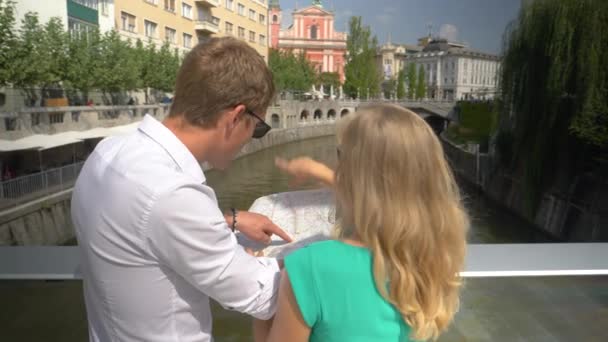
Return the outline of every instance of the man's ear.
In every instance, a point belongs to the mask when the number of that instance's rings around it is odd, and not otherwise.
[[[238,105],[230,109],[226,110],[221,116],[219,120],[219,124],[224,127],[224,134],[228,140],[232,134],[232,132],[237,126],[239,122],[242,118],[244,114],[245,110],[245,105]]]
[[[245,111],[245,105],[238,105],[230,109],[226,109],[221,115],[219,119],[219,123],[224,126],[230,129],[234,129],[243,115]]]

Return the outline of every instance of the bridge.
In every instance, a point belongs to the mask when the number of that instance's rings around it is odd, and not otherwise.
[[[288,128],[297,125],[304,125],[315,121],[336,119],[343,116],[356,111],[358,107],[368,104],[375,103],[391,103],[405,107],[415,112],[427,121],[431,126],[436,127],[443,126],[446,121],[450,120],[450,116],[456,103],[443,101],[399,101],[385,100],[363,101],[356,100],[348,101],[340,100],[302,101],[280,100],[268,109],[266,121],[274,128]]]
[[[608,282],[608,244],[597,243],[569,244],[525,244],[469,245],[464,269],[460,275],[465,278],[460,308],[452,327],[440,341],[470,340],[479,341],[516,341],[520,340],[539,341],[605,341],[608,336],[604,326],[608,323],[606,293]],[[27,297],[21,289],[15,294],[8,285],[0,296],[6,310],[17,309],[25,317],[29,328],[44,329],[52,326],[53,334],[68,334],[75,328],[74,321],[86,326],[81,286],[82,272],[78,246],[60,247],[0,247],[0,284],[26,280],[31,288],[35,282],[41,283],[35,287],[36,295]],[[284,253],[317,240],[327,239],[326,231],[331,228],[332,195],[315,190],[277,194],[261,197],[249,209],[268,216],[297,238],[297,242],[287,245],[275,239],[267,250],[281,248]],[[40,313],[39,300],[56,292],[58,287],[64,287],[60,302],[50,301],[48,310],[66,310],[67,315],[81,315],[57,321]],[[240,323],[239,316],[223,313],[215,318],[230,326]],[[9,319],[5,333],[16,329]],[[15,301],[10,298],[11,294],[21,298]],[[248,244],[240,236],[240,244]],[[292,222],[301,222],[299,228]],[[79,310],[65,307],[78,306]],[[21,337],[28,331],[20,331]],[[224,336],[215,336],[219,340]]]

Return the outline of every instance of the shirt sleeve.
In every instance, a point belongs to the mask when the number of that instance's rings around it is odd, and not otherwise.
[[[167,266],[195,287],[228,309],[248,314],[260,319],[268,319],[275,314],[280,272],[276,259],[269,258],[256,258],[246,253],[228,227],[223,215],[218,207],[213,190],[203,185],[182,185],[171,191],[156,198],[152,206],[148,220],[148,228],[147,235],[150,251],[160,263]]]
[[[292,253],[285,258],[285,267],[297,302],[304,321],[311,329],[319,319],[321,311],[315,277],[313,273],[312,257],[310,248],[306,247]]]

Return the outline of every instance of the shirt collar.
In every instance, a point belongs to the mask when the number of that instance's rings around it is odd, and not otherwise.
[[[160,122],[150,115],[146,114],[138,128],[138,130],[145,134],[160,145],[171,157],[180,168],[182,171],[191,176],[199,183],[203,183],[207,180],[200,165],[196,159],[183,143],[175,136],[176,135]]]

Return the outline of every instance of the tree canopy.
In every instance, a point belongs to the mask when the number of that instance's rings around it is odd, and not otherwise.
[[[369,26],[363,26],[361,17],[351,17],[349,23],[349,34],[347,40],[347,63],[345,66],[345,74],[346,78],[344,86],[344,91],[349,97],[354,98],[367,96],[368,92],[370,97],[377,97],[380,91],[381,75],[376,62],[376,55],[378,42],[376,37],[372,35],[371,30]]]

